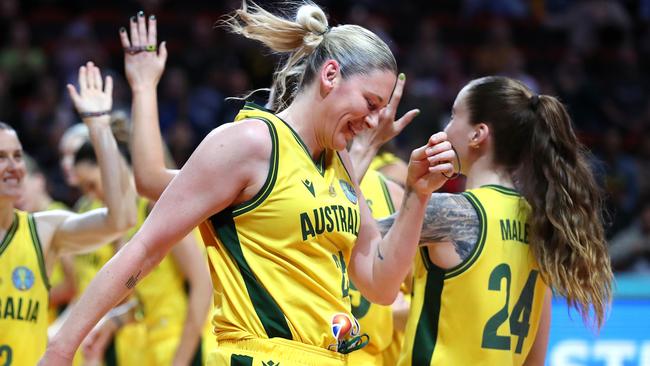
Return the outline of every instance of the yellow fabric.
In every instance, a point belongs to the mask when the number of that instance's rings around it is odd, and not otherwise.
[[[139,323],[124,328],[132,327],[136,329],[122,331],[116,342],[118,356],[124,361],[120,364],[133,365],[171,365],[181,337],[187,311],[187,296],[184,286],[184,278],[171,254],[168,254],[150,273],[139,282],[135,288],[135,295],[139,299],[143,313]],[[150,202],[140,196],[137,201],[137,224],[127,234],[127,239],[131,238],[141,227],[149,213]],[[148,360],[144,363],[136,363],[136,360]],[[134,351],[139,348],[139,352]]]
[[[0,365],[35,365],[43,354],[47,345],[48,307],[48,293],[49,287],[45,269],[41,245],[37,235],[32,215],[22,211],[15,210],[14,220],[0,244]]]
[[[259,119],[267,124],[273,143],[273,150],[267,182],[258,195],[248,202],[227,209],[202,223],[200,229],[207,248],[215,290],[215,312],[213,317],[220,349],[224,341],[276,337],[297,340],[307,345],[336,350],[338,346],[334,334],[332,323],[335,319],[342,322],[344,317],[351,323],[349,288],[347,264],[359,230],[358,200],[349,176],[336,152],[325,151],[319,162],[314,162],[300,139],[288,125],[271,113],[248,103],[235,119]],[[346,324],[341,336],[348,335],[347,329],[357,329],[354,325]]]
[[[370,338],[368,345],[361,349],[353,352],[349,355],[349,364],[354,365],[383,365],[382,354],[391,345],[393,334],[393,319],[391,306],[384,306],[372,303],[365,299],[357,289],[352,285],[350,291],[351,297],[352,313],[359,321],[362,333],[367,333]],[[396,211],[384,177],[378,171],[369,169],[359,186],[371,211],[373,218],[378,219],[385,218]]]
[[[530,229],[527,222],[530,209],[522,197],[512,190],[497,186],[486,186],[463,193],[475,207],[480,219],[481,228],[477,248],[462,264],[444,272],[431,262],[424,248],[417,257],[414,275],[414,290],[403,351],[398,365],[522,365],[535,339],[544,301],[545,285],[538,273],[538,267],[528,244]]]
[[[60,261],[58,257],[55,263],[49,276],[51,288],[54,288],[61,284],[65,279],[65,275]],[[55,210],[70,210],[64,203],[57,201],[53,201],[47,206],[46,211]],[[48,311],[48,315],[50,324],[55,321],[59,313],[59,309],[50,306]]]
[[[80,254],[74,256],[74,263],[77,291],[76,297],[79,298],[85,290],[99,270],[106,264],[114,254],[114,247],[112,243],[107,243],[93,251],[88,253]],[[104,204],[99,200],[82,197],[75,206],[75,212],[82,213],[99,208],[104,207]]]
[[[371,162],[368,171],[375,170],[379,171],[382,168],[388,165],[393,164],[401,160],[401,159],[392,153],[388,152],[381,152],[374,157]]]
[[[267,339],[269,340],[252,339],[234,342],[228,341],[221,343],[219,347],[207,356],[206,366],[244,366],[248,365],[255,366],[343,366],[348,365],[345,355],[302,343],[279,338]]]

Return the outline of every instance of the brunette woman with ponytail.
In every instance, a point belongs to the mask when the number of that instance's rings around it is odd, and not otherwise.
[[[576,137],[566,108],[555,97],[535,94],[519,81],[503,77],[486,77],[472,81],[461,90],[454,103],[451,120],[444,131],[457,152],[459,172],[467,176],[467,191],[461,194],[433,194],[429,202],[414,271],[414,295],[399,365],[475,365],[544,365],[549,330],[551,290],[563,297],[581,314],[585,322],[601,328],[611,297],[612,273],[603,232],[600,193],[587,163],[586,152]],[[389,227],[392,219],[381,221],[381,226]]]

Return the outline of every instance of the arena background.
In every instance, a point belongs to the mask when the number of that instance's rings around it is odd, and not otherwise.
[[[650,69],[650,0],[622,1],[586,0],[458,0],[412,1],[368,0],[356,1],[318,1],[331,16],[330,24],[355,23],[370,28],[390,44],[408,81],[400,110],[417,107],[423,112],[395,141],[394,150],[403,158],[430,134],[444,127],[455,95],[469,79],[490,74],[506,75],[522,80],[537,92],[559,96],[568,106],[581,139],[591,149],[598,178],[607,194],[607,231],[617,283],[611,316],[600,334],[583,326],[579,316],[568,312],[561,299],[555,299],[547,364],[554,365],[650,365],[650,111],[648,78]],[[240,1],[166,1],[0,0],[0,27],[3,41],[0,50],[0,119],[17,128],[27,152],[36,158],[48,175],[53,197],[71,204],[79,195],[65,186],[58,163],[57,144],[64,129],[79,121],[63,87],[68,82],[76,82],[77,68],[90,59],[116,78],[114,109],[130,112],[130,94],[125,81],[118,32],[139,9],[159,19],[159,40],[167,40],[170,56],[158,94],[162,130],[175,160],[182,165],[198,142],[213,128],[232,119],[240,103],[223,101],[226,96],[240,96],[253,89],[268,86],[275,59],[256,44],[229,35],[213,25],[222,15],[240,6]],[[450,192],[462,189],[462,179],[444,187]],[[259,1],[272,9],[273,1]]]

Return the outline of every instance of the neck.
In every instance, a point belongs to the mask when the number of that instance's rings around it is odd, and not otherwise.
[[[471,189],[490,184],[494,185],[498,185],[510,188],[514,188],[514,183],[510,174],[505,170],[494,165],[491,158],[483,156],[477,159],[469,168],[466,175],[467,176],[466,187],[467,189]]]
[[[8,200],[4,199],[5,200],[0,200],[0,230],[5,231],[10,227],[13,222],[14,218],[14,203],[12,200]]]
[[[315,160],[319,158],[324,149],[322,144],[318,141],[315,130],[315,126],[320,120],[316,116],[322,115],[318,110],[318,104],[313,101],[308,91],[297,96],[295,100],[284,110],[277,115],[291,126],[300,137],[306,146],[313,160]]]

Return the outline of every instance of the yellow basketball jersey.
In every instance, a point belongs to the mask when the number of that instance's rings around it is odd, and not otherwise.
[[[360,350],[351,353],[349,357],[349,365],[364,365],[381,361],[382,353],[391,345],[393,334],[393,319],[391,306],[385,306],[374,304],[365,299],[351,282],[350,293],[351,297],[352,313],[358,320],[361,326],[361,331],[368,334],[370,340],[367,346]],[[395,212],[395,208],[383,175],[375,170],[369,169],[365,175],[360,185],[361,190],[372,213],[373,218],[380,219],[388,216]]]
[[[55,263],[49,276],[49,281],[52,288],[56,287],[63,282],[65,277],[61,263],[58,257]],[[68,207],[64,203],[56,201],[52,201],[46,208],[47,211],[52,210],[68,210]],[[48,313],[50,324],[57,319],[60,310],[55,307],[50,307]]]
[[[22,211],[15,210],[14,221],[0,244],[0,365],[35,365],[44,353],[47,344],[48,310],[48,297],[49,285],[46,273],[42,249],[38,236],[34,219],[32,215]]]
[[[77,290],[77,297],[81,296],[96,274],[111,258],[114,254],[114,248],[112,243],[107,243],[89,253],[74,255],[74,266]],[[75,206],[75,211],[79,213],[83,213],[94,209],[104,207],[104,204],[99,200],[82,197]]]
[[[394,163],[400,161],[398,157],[392,153],[386,151],[378,154],[373,158],[369,166],[368,171],[373,170],[379,170],[383,167]]]
[[[143,312],[143,320],[146,325],[149,339],[154,342],[159,338],[175,337],[180,339],[187,309],[187,297],[184,287],[184,278],[170,252],[145,278],[139,282],[135,289],[136,295],[142,304]],[[137,202],[137,224],[127,234],[128,240],[134,235],[144,222],[149,212],[149,201],[140,197]]]
[[[431,262],[424,247],[417,258],[414,273],[414,288],[404,346],[399,365],[522,365],[536,337],[542,309],[545,291],[545,285],[538,271],[538,267],[529,246],[530,230],[528,219],[530,208],[522,197],[514,190],[490,185],[463,193],[475,207],[481,225],[478,242],[474,250],[466,260],[452,269],[442,270]]]
[[[223,211],[201,224],[200,229],[208,252],[216,295],[214,321],[219,345],[222,341],[278,337],[337,351],[337,341],[357,330],[351,317],[347,266],[352,248],[358,235],[360,220],[357,198],[352,181],[336,151],[325,151],[318,162],[314,162],[301,139],[290,126],[270,112],[253,104],[247,104],[235,119],[257,119],[267,124],[272,140],[272,151],[268,178],[259,193],[249,201]]]

